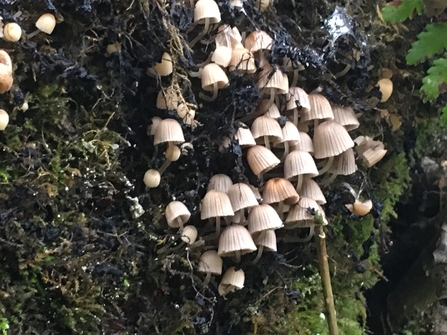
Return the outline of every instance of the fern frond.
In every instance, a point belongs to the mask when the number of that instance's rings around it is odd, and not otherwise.
[[[443,57],[438,59],[434,60],[432,67],[427,71],[427,76],[423,78],[423,84],[420,91],[424,94],[424,101],[432,101],[438,97],[440,93],[443,93],[447,88],[447,59]]]
[[[397,7],[392,3],[389,4],[382,9],[382,15],[383,19],[387,22],[393,23],[402,22],[409,18],[412,18],[416,13],[421,14],[424,8],[423,0],[403,0]]]
[[[442,23],[434,23],[426,25],[426,30],[418,35],[418,40],[412,44],[411,48],[408,53],[406,58],[407,64],[413,65],[425,59],[441,52],[447,48],[447,22]]]

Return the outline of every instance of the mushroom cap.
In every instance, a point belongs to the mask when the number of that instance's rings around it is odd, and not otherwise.
[[[289,142],[293,144],[298,143],[301,139],[299,130],[297,128],[294,123],[290,121],[286,121],[283,127],[282,128],[282,141],[274,145],[278,146],[282,146],[284,142]]]
[[[0,50],[0,94],[10,90],[12,86],[13,82],[12,69],[12,63],[11,59],[9,55],[6,51],[2,50]]]
[[[239,47],[232,50],[231,59],[229,63],[229,71],[236,71],[239,73],[252,73],[256,72],[256,66],[254,57],[252,53],[247,49],[242,47]]]
[[[218,90],[224,88],[229,85],[229,80],[227,76],[223,70],[220,66],[214,63],[209,63],[204,67],[202,71],[201,78],[202,89],[206,91],[214,91],[214,84],[217,83]]]
[[[254,239],[255,245],[259,246],[263,246],[264,250],[264,251],[275,252],[277,251],[277,246],[276,235],[274,230],[266,230],[261,233]]]
[[[347,131],[350,131],[358,128],[360,124],[355,114],[354,110],[350,107],[345,107],[333,105],[332,108],[334,116],[334,121],[335,121],[345,127]]]
[[[241,147],[248,147],[256,145],[256,143],[254,138],[249,127],[242,123],[239,123],[237,131],[235,135],[235,139],[237,139]]]
[[[198,231],[196,227],[191,225],[187,225],[189,226],[184,226],[184,227],[181,233],[181,240],[189,245],[194,243],[196,240],[198,235]]]
[[[246,36],[245,42],[245,48],[249,50],[250,52],[255,53],[256,51],[263,50],[271,50],[273,43],[273,39],[264,31],[258,31],[256,30]]]
[[[339,155],[335,157],[334,162],[331,166],[329,170],[332,173],[338,175],[348,175],[352,174],[357,171],[357,165],[356,167],[354,152],[352,148],[350,148],[345,151]]]
[[[227,46],[221,45],[222,46],[217,46],[212,56],[211,61],[215,63],[224,68],[228,67],[230,63],[232,56],[232,52],[233,52],[231,48]]]
[[[255,140],[258,139],[263,140],[259,143],[264,143],[264,137],[268,137],[270,142],[278,141],[282,140],[282,132],[281,128],[279,124],[275,119],[265,116],[258,116],[253,122],[251,128],[251,132]]]
[[[161,121],[155,131],[154,140],[154,144],[157,145],[162,143],[181,144],[185,141],[182,129],[180,124],[174,119],[169,119],[169,118]]]
[[[157,128],[161,122],[163,120],[159,117],[155,116],[151,119],[151,124],[149,125],[149,129],[150,135],[154,136]]]
[[[390,79],[386,78],[385,78],[378,80],[377,84],[379,87],[380,92],[382,93],[382,97],[380,101],[381,102],[386,102],[390,97],[393,91],[393,83]]]
[[[196,111],[195,110],[195,109],[190,108],[184,103],[180,103],[177,107],[176,109],[177,115],[181,118],[184,123],[188,125],[192,125],[194,121]]]
[[[309,178],[304,178],[303,181],[302,185],[300,190],[299,190],[301,197],[305,197],[313,199],[320,205],[324,204],[326,203],[326,199],[318,184],[313,180]]]
[[[245,281],[245,272],[241,269],[236,269],[233,265],[225,272],[222,278],[221,282],[218,287],[218,291],[221,296],[224,296],[230,292],[232,292],[236,289],[242,289]]]
[[[263,99],[258,105],[256,109],[257,114],[258,113],[263,113],[263,116],[266,116],[275,119],[281,117],[280,111],[275,103],[270,103],[268,99]],[[266,105],[270,105],[267,110],[266,109]]]
[[[259,78],[256,84],[259,90],[266,91],[274,90],[276,94],[284,94],[288,93],[289,87],[287,75],[276,66],[274,67],[267,62],[265,62],[262,70],[259,76]]]
[[[210,178],[207,189],[207,192],[214,190],[223,191],[221,192],[227,193],[230,188],[233,184],[233,183],[230,177],[224,174],[216,174]]]
[[[274,208],[267,204],[262,204],[253,207],[250,211],[248,218],[248,230],[252,236],[257,233],[268,230],[278,229],[282,227],[283,223],[277,212]]]
[[[319,176],[319,173],[317,167],[313,158],[308,152],[304,151],[294,150],[287,155],[284,161],[284,178],[289,180],[300,175],[307,175],[311,177]]]
[[[180,158],[181,154],[181,152],[180,148],[174,145],[171,145],[166,149],[165,154],[166,159],[172,162],[176,161]]]
[[[167,110],[165,109],[171,110],[175,110],[177,107],[179,103],[179,98],[176,93],[174,89],[170,86],[164,91],[165,90],[160,90],[157,96],[156,105],[157,109]]]
[[[361,158],[364,163],[368,168],[373,166],[383,158],[387,152],[387,150],[378,148],[374,149],[369,149],[364,152],[361,156]]]
[[[216,250],[208,250],[203,253],[200,257],[198,266],[198,270],[199,272],[210,273],[214,275],[219,275],[222,273],[222,269],[223,263],[222,259],[218,254]]]
[[[173,71],[173,64],[171,56],[166,52],[164,52],[161,58],[161,61],[156,63],[154,67],[155,71],[161,76],[166,76],[170,75]]]
[[[258,175],[272,169],[280,163],[280,160],[269,150],[263,146],[257,145],[249,148],[246,155],[247,161],[250,168],[255,175]]]
[[[333,119],[334,117],[331,106],[329,102],[323,95],[319,94],[310,94],[308,95],[310,106],[310,110],[305,113],[301,113],[301,121],[308,121],[318,119],[318,120],[329,119]]]
[[[202,200],[201,215],[202,220],[219,217],[233,216],[234,214],[232,207],[231,202],[227,194],[221,191],[215,190],[211,190],[207,192]]]
[[[155,188],[159,186],[161,179],[161,177],[160,172],[154,169],[148,169],[144,175],[144,176],[143,180],[146,186],[150,188]]]
[[[219,23],[221,20],[221,14],[219,8],[217,4],[214,0],[200,0],[195,4],[194,11],[194,23],[199,24],[205,24],[205,20],[208,19],[211,24]]]
[[[312,140],[309,135],[305,132],[301,131],[299,131],[300,139],[300,141],[296,143],[293,143],[292,150],[299,150],[308,152],[312,155],[314,152],[314,148]]]
[[[363,202],[356,200],[353,204],[349,204],[345,205],[351,213],[352,213],[358,216],[363,216],[367,214],[371,211],[373,204],[371,200],[367,200]]]
[[[167,206],[165,210],[165,214],[166,220],[168,224],[171,228],[178,228],[180,227],[179,220],[184,224],[188,221],[191,215],[190,211],[188,209],[182,202],[178,201],[171,201]]]
[[[292,184],[287,180],[283,178],[272,178],[267,181],[265,185],[262,193],[263,197],[263,204],[269,204],[283,202],[289,205],[294,204],[299,201],[299,196]]]
[[[222,232],[219,238],[218,251],[218,255],[222,257],[228,257],[236,255],[238,251],[241,255],[255,251],[256,247],[250,234],[248,230],[244,226],[240,225],[232,225],[226,227]]]
[[[7,112],[3,109],[0,109],[0,131],[4,131],[7,126],[9,122],[9,116]]]
[[[320,159],[336,156],[340,154],[355,145],[348,133],[346,129],[341,125],[332,120],[331,120],[320,123],[317,127],[314,132],[313,142],[315,154],[314,153],[315,158]]]
[[[10,22],[5,25],[3,29],[3,32],[5,39],[11,42],[15,42],[19,40],[22,34],[22,30],[20,26],[16,23],[14,22]]]
[[[234,212],[243,209],[252,207],[258,205],[258,202],[255,195],[252,190],[247,184],[241,183],[236,183],[230,187],[227,193],[230,199],[232,206]]]
[[[297,108],[300,110],[304,113],[309,113],[311,106],[310,107],[309,97],[308,95],[302,88],[298,87],[290,87],[289,90],[288,94],[286,95],[286,99],[287,103],[286,108],[288,110],[294,110],[292,109]]]
[[[299,223],[301,227],[309,227],[314,225],[314,216],[308,212],[308,208],[318,212],[320,211],[320,207],[316,201],[310,198],[305,197],[301,197],[300,201],[296,204],[290,208],[288,215],[285,221],[288,224],[295,223]]]
[[[35,24],[36,27],[41,31],[47,34],[51,34],[54,29],[56,25],[56,19],[54,15],[50,13],[46,13],[42,15],[41,15]]]

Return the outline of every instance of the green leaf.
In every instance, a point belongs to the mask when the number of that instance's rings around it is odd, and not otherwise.
[[[424,8],[423,0],[402,0],[398,7],[392,4],[389,4],[382,9],[382,15],[383,19],[387,22],[393,23],[402,22],[409,18],[413,17],[415,10],[417,14],[421,14]]]
[[[424,101],[432,101],[438,97],[440,93],[440,85],[447,85],[447,58],[439,58],[434,61],[432,66],[427,72],[427,76],[423,78],[423,84],[421,88],[421,92],[425,93]]]
[[[445,106],[442,111],[441,118],[441,119],[443,123],[443,124],[447,126],[447,106]]]
[[[442,23],[434,23],[426,25],[426,30],[418,35],[418,40],[412,44],[411,48],[408,53],[406,58],[407,64],[413,65],[425,59],[443,51],[447,46],[447,22]]]

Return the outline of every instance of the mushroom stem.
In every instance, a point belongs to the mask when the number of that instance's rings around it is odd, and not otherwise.
[[[299,114],[298,113],[298,108],[294,108],[293,111],[293,122],[296,127],[298,127],[298,118]]]
[[[273,105],[275,98],[275,90],[272,86],[269,90],[270,95],[269,99],[264,108],[265,111],[269,111],[267,110]]]
[[[324,166],[320,171],[319,169],[319,175],[321,175],[328,171],[331,167],[333,163],[334,159],[333,155],[332,157],[328,157],[326,162]]]
[[[266,148],[270,150],[269,136],[268,138],[268,136],[264,136],[264,143]]]
[[[213,101],[217,98],[218,88],[218,84],[216,81],[213,85],[213,95],[210,97],[206,95],[202,92],[200,92],[199,97],[204,100],[207,101]]]
[[[284,160],[288,154],[289,152],[289,141],[285,141],[284,144],[284,152],[282,156],[281,161],[285,161]]]
[[[315,227],[316,226],[312,225],[309,227],[309,232],[307,236],[303,238],[299,237],[290,237],[288,236],[279,238],[277,239],[281,239],[286,242],[291,243],[303,243],[308,242],[314,235],[314,231]],[[290,229],[294,228],[298,228],[303,229],[302,227],[289,227]]]
[[[319,123],[319,119],[314,119],[314,130],[318,127]]]
[[[327,175],[321,182],[321,186],[327,187],[328,186],[334,181],[338,174],[334,173],[335,174],[331,174],[328,178]]]
[[[192,40],[189,45],[190,48],[193,48],[194,45],[205,36],[209,28],[210,19],[209,18],[205,18],[205,23],[204,28],[201,33],[199,33],[197,37]]]
[[[262,255],[264,247],[263,245],[259,245],[258,248],[258,252],[256,257],[252,262],[252,264],[256,264],[260,259]]]
[[[210,281],[211,277],[211,272],[207,272],[206,276],[203,282],[203,286],[207,286]]]
[[[216,236],[219,237],[220,235],[221,226],[220,217],[216,217]]]
[[[297,67],[295,70],[294,68],[293,74],[292,85],[291,83],[290,87],[294,87],[297,86],[298,76],[298,71],[299,71]]]
[[[235,251],[235,261],[236,263],[240,263],[241,259],[241,254],[239,250]]]
[[[356,200],[358,199],[360,194],[356,194],[358,193],[353,189],[351,185],[345,182],[342,182],[341,185],[342,185],[348,189],[355,199]]]
[[[189,71],[188,74],[190,77],[201,77],[203,68],[201,67],[197,70],[199,71]]]
[[[282,221],[283,219],[283,215],[284,203],[285,202],[281,201],[278,203],[278,207],[277,205],[276,210],[278,214]]]
[[[302,186],[303,180],[303,175],[301,174],[297,176],[297,182],[296,191],[299,192]]]
[[[166,158],[159,170],[160,175],[164,174],[163,173],[166,169],[171,163],[172,162],[167,159]]]
[[[179,227],[179,232],[182,232],[184,227],[183,222],[180,217],[179,217],[174,220],[178,223]]]

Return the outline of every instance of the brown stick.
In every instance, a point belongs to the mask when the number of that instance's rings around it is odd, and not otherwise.
[[[330,335],[339,335],[335,308],[333,294],[332,290],[330,272],[328,262],[328,258],[326,246],[326,237],[323,228],[322,224],[316,224],[315,229],[316,243],[319,265],[319,271],[322,283],[323,288],[324,300],[327,313],[327,321]],[[315,221],[319,220],[315,216]]]

